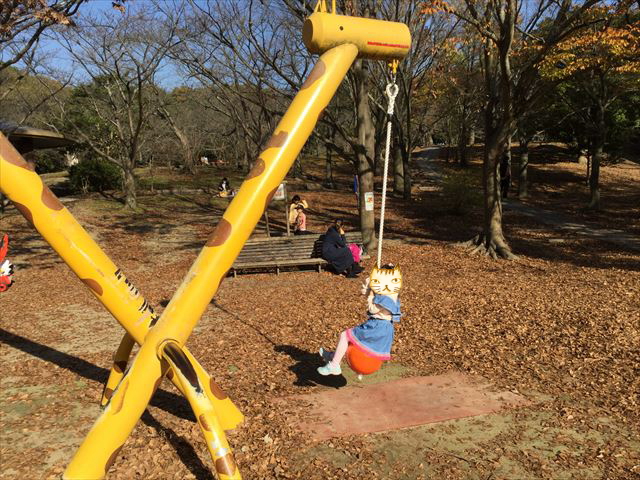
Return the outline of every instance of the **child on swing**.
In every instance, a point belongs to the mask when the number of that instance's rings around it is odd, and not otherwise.
[[[350,343],[368,355],[384,360],[389,360],[394,334],[394,324],[400,321],[401,313],[401,305],[398,297],[402,284],[402,277],[399,267],[391,264],[387,264],[380,268],[374,267],[369,278],[365,282],[362,289],[362,293],[367,296],[368,310],[368,319],[362,324],[344,331],[340,335],[339,341],[334,354],[321,348],[319,353],[324,360],[328,360],[326,365],[319,367],[317,370],[320,375],[338,375],[342,373],[340,365]]]

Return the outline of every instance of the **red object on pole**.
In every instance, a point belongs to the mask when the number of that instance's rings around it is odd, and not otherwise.
[[[13,266],[9,260],[5,260],[6,255],[8,250],[8,236],[9,235],[5,234],[0,245],[0,292],[6,291],[12,283]]]

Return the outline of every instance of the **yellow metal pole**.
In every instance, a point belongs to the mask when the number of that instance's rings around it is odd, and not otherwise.
[[[241,187],[237,195],[228,207],[219,223],[153,330],[146,339],[157,345],[166,339],[172,339],[183,345],[211,300],[221,282],[237,257],[310,134],[323,110],[327,106],[358,53],[355,46],[346,43],[323,54],[296,96]]]
[[[169,341],[163,345],[161,353],[163,359],[167,361],[181,384],[192,409],[195,415],[209,451],[219,480],[241,480],[241,475],[223,429],[221,428],[213,406],[205,394],[192,365],[179,346],[175,342]]]
[[[345,44],[332,49],[323,54],[296,96],[234,199],[231,203],[157,324],[149,333],[127,373],[116,390],[112,400],[93,426],[65,472],[64,479],[98,479],[103,477],[111,459],[123,445],[145,408],[154,390],[152,384],[162,377],[167,366],[160,361],[164,342],[171,341],[182,347],[197,323],[276,191],[313,129],[321,113],[328,104],[358,53],[355,45]]]
[[[113,364],[107,381],[104,387],[101,399],[101,406],[106,406],[114,391],[124,375],[125,370],[132,350],[135,344],[135,340],[129,333],[125,333],[117,350],[114,355]]]
[[[147,407],[148,403],[169,367],[166,361],[161,361],[151,349],[152,361],[140,362],[144,343],[128,371],[115,390],[111,399],[100,415],[69,465],[63,475],[63,480],[95,480],[104,478],[130,433],[137,420]],[[125,420],[135,418],[133,422]]]
[[[5,136],[0,133],[0,189],[8,197],[27,220],[45,239],[96,297],[135,340],[139,345],[143,342],[151,326],[158,318],[151,306],[104,252],[42,181],[10,143]],[[217,410],[221,422],[226,430],[236,428],[243,420],[243,415],[189,352],[185,349]],[[107,388],[114,388],[112,383]]]

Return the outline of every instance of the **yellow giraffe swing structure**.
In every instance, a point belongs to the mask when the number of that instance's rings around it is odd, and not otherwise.
[[[64,472],[63,480],[103,479],[164,377],[168,377],[185,396],[194,412],[210,453],[218,480],[240,479],[241,475],[224,432],[237,427],[244,419],[243,415],[187,349],[185,344],[305,143],[356,58],[382,60],[396,63],[409,53],[411,38],[408,27],[401,23],[340,15],[336,13],[334,0],[329,13],[324,0],[320,0],[303,25],[303,40],[309,51],[321,56],[284,115],[267,144],[160,318],[151,306],[29,166],[4,135],[0,134],[0,189],[127,331],[114,356],[114,361],[101,401],[104,408]],[[127,370],[128,360],[135,342],[141,346]]]

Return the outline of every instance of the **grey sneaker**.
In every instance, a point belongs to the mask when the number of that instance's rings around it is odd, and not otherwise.
[[[319,354],[323,360],[324,361],[328,363],[329,362],[333,359],[334,352],[326,350],[325,349],[321,347],[319,350]]]
[[[323,376],[334,375],[341,375],[342,373],[341,368],[338,364],[338,366],[334,366],[329,362],[324,366],[318,367],[317,370],[318,373]]]

